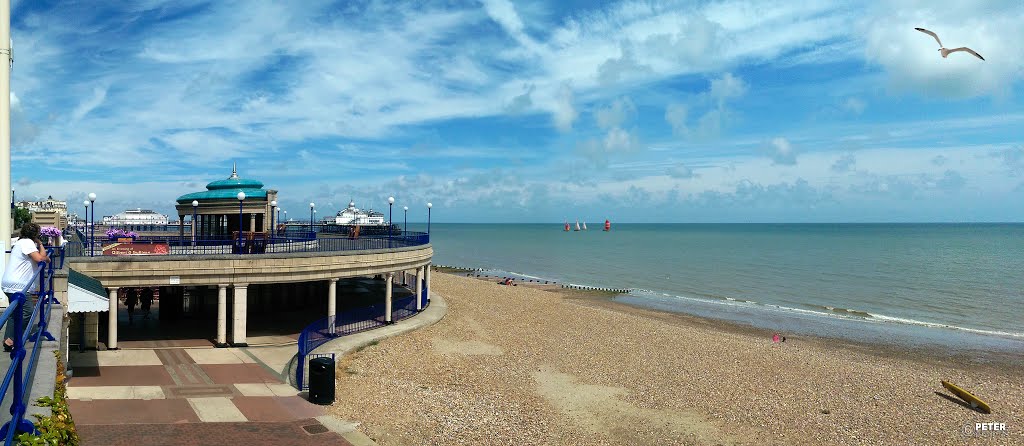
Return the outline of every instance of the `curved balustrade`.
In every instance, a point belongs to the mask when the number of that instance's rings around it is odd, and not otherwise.
[[[306,358],[318,347],[335,338],[376,328],[386,325],[385,304],[381,303],[359,308],[341,311],[335,316],[321,319],[306,327],[300,334],[298,342],[298,358],[295,379],[296,386],[300,391],[308,388],[305,374]],[[425,309],[427,305],[427,291],[425,285],[421,296],[413,295],[393,300],[392,321],[398,321],[412,316],[418,313],[416,306],[417,296],[422,300],[421,307]]]
[[[122,245],[119,249],[126,250],[133,249],[140,253],[180,255],[247,254],[324,252],[401,248],[429,244],[429,234],[421,232],[398,232],[394,234],[351,236],[326,233],[311,233],[307,232],[285,236],[272,235],[266,236],[262,233],[244,233],[243,237],[231,236],[208,237],[197,239],[186,236],[171,235],[163,236],[140,236],[130,241],[130,247]],[[66,246],[67,256],[103,256],[104,247],[117,244],[118,240],[108,240],[105,235],[96,238],[90,242],[89,235],[76,230],[77,241],[69,241]]]

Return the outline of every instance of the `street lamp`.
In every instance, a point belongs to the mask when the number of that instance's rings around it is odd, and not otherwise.
[[[90,203],[87,199],[83,203],[85,207],[84,225],[87,227],[84,228],[87,232],[89,229],[89,207]],[[88,236],[83,242],[83,249],[84,247],[84,243],[88,242],[91,246],[91,242]],[[84,256],[84,251],[83,254]]]
[[[313,213],[315,205],[315,203],[311,202],[309,203],[310,211],[310,226],[311,238],[315,238],[315,233],[313,227]]]
[[[270,204],[272,208],[271,217],[270,221],[274,222],[274,226],[273,229],[276,230],[276,213],[277,201],[273,200]],[[273,231],[271,233],[273,236]]]
[[[90,218],[91,222],[91,229],[90,236],[91,240],[90,245],[90,256],[94,256],[95,230],[95,207],[94,203],[97,197],[95,193],[89,193],[88,196],[90,203],[92,213]]]
[[[239,212],[238,251],[240,255],[243,252],[242,247],[242,238],[243,202],[246,196],[244,192],[240,192],[237,194],[237,198],[239,201]]]
[[[430,223],[431,213],[432,203],[428,202],[427,204],[428,212],[428,225],[427,232],[429,236],[430,230]]]
[[[196,225],[197,215],[197,208],[199,204],[198,200],[193,200],[191,204],[193,208],[193,217],[191,221],[192,237],[192,243],[194,247],[196,243],[197,231]]]
[[[404,212],[404,221],[403,236],[407,231],[407,220],[408,206],[404,206],[403,208]]]
[[[393,224],[392,215],[392,207],[395,200],[393,196],[388,198],[389,208],[388,231],[388,247],[391,248],[391,240]]]

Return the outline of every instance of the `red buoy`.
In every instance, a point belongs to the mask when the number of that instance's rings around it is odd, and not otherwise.
[[[610,227],[611,227],[610,221],[606,219],[604,226],[604,231],[610,231]]]

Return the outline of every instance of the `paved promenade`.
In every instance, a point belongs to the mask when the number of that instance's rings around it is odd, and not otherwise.
[[[290,445],[352,445],[342,435],[325,426],[341,430],[329,417],[324,418],[324,408],[310,403],[277,372],[285,369],[295,351],[295,345],[241,349],[229,348],[162,346],[168,341],[154,341],[148,348],[144,342],[136,342],[133,347],[115,351],[91,351],[71,354],[71,363],[75,365],[68,389],[69,405],[83,443],[87,445],[201,445],[205,444]]]

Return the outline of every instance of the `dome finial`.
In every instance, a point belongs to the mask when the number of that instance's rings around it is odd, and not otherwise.
[[[237,163],[233,162],[232,173],[229,179],[237,179],[239,178],[237,174],[236,164]]]

